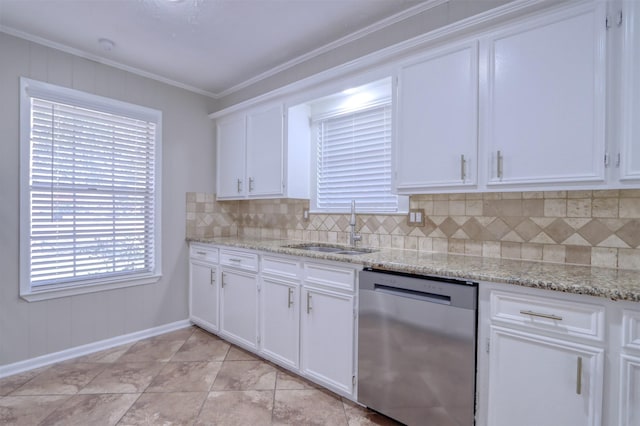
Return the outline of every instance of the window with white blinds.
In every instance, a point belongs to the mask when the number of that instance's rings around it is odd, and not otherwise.
[[[23,244],[28,244],[27,266],[29,292],[56,287],[84,286],[91,284],[120,281],[157,274],[156,239],[156,193],[159,189],[156,174],[159,122],[160,112],[140,114],[139,107],[95,97],[66,89],[52,87],[38,82],[25,81],[24,89],[29,112],[28,147],[28,183],[22,194],[28,210],[22,214],[28,222],[23,228]],[[74,103],[74,93],[79,96]]]
[[[398,212],[398,196],[392,193],[392,169],[391,154],[392,108],[389,102],[323,119],[316,121],[317,134],[316,183],[315,208],[320,211],[349,211],[351,200],[356,200],[359,211],[380,212]]]

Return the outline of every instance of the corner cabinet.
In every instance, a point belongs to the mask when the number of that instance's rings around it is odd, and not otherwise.
[[[481,38],[481,59],[482,66],[480,104],[483,108],[480,123],[487,187],[494,190],[510,186],[524,188],[528,186],[547,187],[559,184],[565,189],[583,186],[593,188],[605,184],[605,168],[606,70],[607,66],[606,45],[606,2],[594,1],[511,23]]]
[[[473,41],[437,50],[402,65],[398,72],[397,127],[395,153],[395,185],[398,192],[410,194],[419,191],[438,189],[472,188],[477,182],[478,49],[477,42]]]

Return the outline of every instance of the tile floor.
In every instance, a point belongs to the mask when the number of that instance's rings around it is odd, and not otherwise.
[[[0,425],[92,425],[252,425],[397,425],[393,421],[361,407],[253,355],[196,327],[184,329],[12,376],[0,379]]]

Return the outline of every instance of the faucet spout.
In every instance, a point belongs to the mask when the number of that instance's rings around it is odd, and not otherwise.
[[[351,215],[349,224],[350,226],[350,244],[352,247],[356,247],[357,243],[362,240],[362,236],[356,233],[356,204],[355,200],[351,200]]]

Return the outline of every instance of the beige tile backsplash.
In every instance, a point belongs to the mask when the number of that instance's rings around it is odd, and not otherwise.
[[[578,264],[640,270],[640,189],[627,190],[526,192],[417,195],[411,197],[410,207],[424,209],[426,217],[424,226],[416,227],[408,225],[406,215],[381,215],[359,214],[357,228],[363,236],[363,246],[400,248],[468,254],[472,255]],[[267,200],[215,201],[215,194],[187,193],[187,238],[198,238],[228,236],[299,239],[327,242],[348,243],[349,219],[347,214],[311,214],[308,221],[303,220],[302,211],[310,206],[308,200],[281,199]]]

